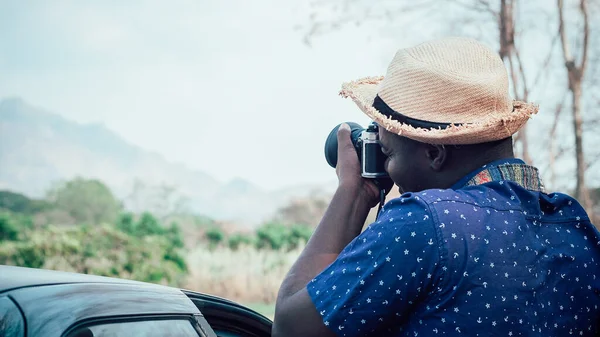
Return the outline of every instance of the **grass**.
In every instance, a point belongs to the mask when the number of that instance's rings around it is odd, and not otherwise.
[[[237,250],[233,250],[227,247],[218,247],[211,250],[202,244],[188,255],[188,266],[191,273],[183,286],[186,288],[222,297],[241,303],[250,303],[254,305],[258,303],[274,303],[280,286],[283,279],[299,255],[303,246],[291,251],[281,250],[277,251],[269,250],[259,250],[250,246],[241,247]],[[270,305],[258,306],[258,308],[268,314],[270,310],[265,310]]]

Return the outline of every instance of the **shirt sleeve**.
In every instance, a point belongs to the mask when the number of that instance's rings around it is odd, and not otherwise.
[[[438,279],[439,251],[436,232],[428,205],[415,194],[406,194],[401,197],[389,201],[382,210],[377,221],[369,226],[342,251],[336,260],[310,282],[307,286],[308,293],[326,325],[339,336],[363,336],[375,333],[380,334],[406,320],[411,310],[422,298],[435,289],[434,285]]]

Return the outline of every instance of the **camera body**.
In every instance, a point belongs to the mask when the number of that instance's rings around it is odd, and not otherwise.
[[[389,177],[385,169],[385,163],[387,156],[382,152],[379,138],[378,125],[373,122],[365,129],[359,124],[351,122],[347,122],[351,130],[351,139],[355,148],[361,164],[361,176],[370,179],[381,179]],[[331,131],[325,143],[325,156],[328,163],[331,167],[335,168],[337,164],[337,150],[338,146],[337,137],[337,132],[341,124],[339,124]]]

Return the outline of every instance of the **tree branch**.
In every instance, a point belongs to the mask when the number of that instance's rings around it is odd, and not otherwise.
[[[479,0],[476,2],[480,4],[482,9],[490,14],[494,17],[497,18],[498,16],[498,12],[493,9],[489,1],[481,0]]]
[[[519,49],[513,43],[514,52],[517,62],[518,62],[519,70],[523,84],[522,100],[527,101],[529,92],[528,88],[525,74],[522,61],[521,60],[519,52]]]
[[[554,115],[553,123],[550,130],[549,135],[551,140],[555,138],[555,135],[558,125],[559,118],[564,106],[564,102],[567,96],[567,92],[566,90],[562,98],[555,108]]]
[[[557,128],[560,115],[563,109],[563,105],[568,93],[566,90],[562,99],[557,105],[555,109],[554,117],[552,126],[549,133],[549,162],[548,164],[551,176],[550,180],[552,185],[556,184],[555,183],[555,164],[557,157],[563,153],[557,154],[559,155],[555,154],[555,136]]]
[[[599,119],[595,119],[595,120],[588,121],[584,123],[583,128],[584,131],[590,131],[594,130],[599,127],[600,127],[600,121]]]
[[[381,1],[376,4],[366,1],[372,6],[364,6],[359,10],[351,11],[351,9],[356,9],[358,0],[316,0],[311,2],[311,7],[314,7],[313,11],[310,16],[310,22],[308,25],[306,34],[303,37],[303,41],[308,47],[312,47],[312,40],[317,37],[340,29],[345,25],[353,23],[359,24],[367,22],[374,22],[391,21],[400,15],[425,9],[435,8],[437,1],[433,0],[427,1],[423,1],[417,4],[410,3],[406,5],[402,4],[398,5],[398,1],[389,1],[390,5],[382,5]],[[336,18],[321,20],[317,19],[317,13],[324,7],[328,7],[338,14]],[[373,10],[374,7],[377,11]]]
[[[573,150],[573,148],[565,145],[559,147],[557,152],[554,156],[555,160],[561,157],[566,153]],[[542,173],[551,169],[552,163],[548,163],[544,164],[544,166],[539,165],[541,166],[539,168]],[[554,184],[554,182],[551,183]]]
[[[508,56],[510,62],[511,52],[511,48],[514,42],[512,14],[512,7],[510,13],[507,7],[506,0],[501,0],[500,5],[499,19],[498,23],[499,29],[499,38],[500,48],[499,52],[501,60],[505,60]],[[513,67],[511,62],[511,72]],[[513,78],[514,81],[514,75]]]
[[[514,64],[513,60],[512,53],[511,53],[507,55],[510,71],[509,70],[513,83],[513,89],[514,99],[519,100],[523,100],[518,89],[518,78],[517,73],[514,68]]]
[[[563,56],[566,63],[572,62],[572,58],[570,52],[567,40],[564,24],[564,9],[563,0],[557,0],[559,19],[559,33],[563,52]]]
[[[553,51],[560,35],[559,35],[558,31],[557,33],[553,39],[547,56],[543,63],[542,67],[541,68],[537,74],[534,81],[532,85],[532,88],[536,88],[541,78],[542,74],[546,72],[550,63],[551,59],[552,59]]]
[[[585,71],[587,63],[588,55],[589,37],[590,33],[588,13],[587,6],[587,0],[580,0],[580,10],[584,20],[583,35],[583,54],[580,67],[579,68],[582,75]]]
[[[467,4],[460,1],[454,0],[449,0],[462,8],[479,13],[480,12],[486,12],[492,16],[495,20],[499,20],[500,13],[492,8],[488,1],[481,0],[477,0],[475,5],[471,4]],[[478,7],[477,4],[478,4],[480,5]]]
[[[586,163],[586,171],[590,169],[592,167],[599,162],[600,162],[600,152],[599,152],[591,159]]]

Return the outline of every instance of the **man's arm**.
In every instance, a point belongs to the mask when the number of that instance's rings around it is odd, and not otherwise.
[[[289,271],[280,288],[276,304],[276,309],[272,336],[335,336],[335,334],[325,326],[306,289],[306,285],[316,276],[335,260],[339,254],[360,232],[370,209],[377,203],[378,189],[371,183],[366,181],[360,177],[360,167],[355,150],[350,140],[350,129],[342,126],[338,133],[338,164],[336,168],[340,184],[324,216],[298,259]]]
[[[335,260],[307,283],[305,287],[289,296],[285,301],[277,301],[274,335],[296,336],[300,334],[307,336],[323,335],[330,336],[335,332],[342,336],[371,336],[394,335],[403,323],[411,319],[415,308],[435,290],[442,285],[445,262],[441,259],[440,248],[441,241],[429,205],[417,195],[407,194],[387,202],[378,219],[341,251]]]
[[[349,243],[359,234],[370,209],[367,202],[362,200],[352,187],[340,186],[337,190],[321,222],[311,237],[304,250],[283,281],[278,296],[272,336],[336,336],[324,325],[322,320],[306,290],[306,285],[316,276],[335,260],[344,247]]]

